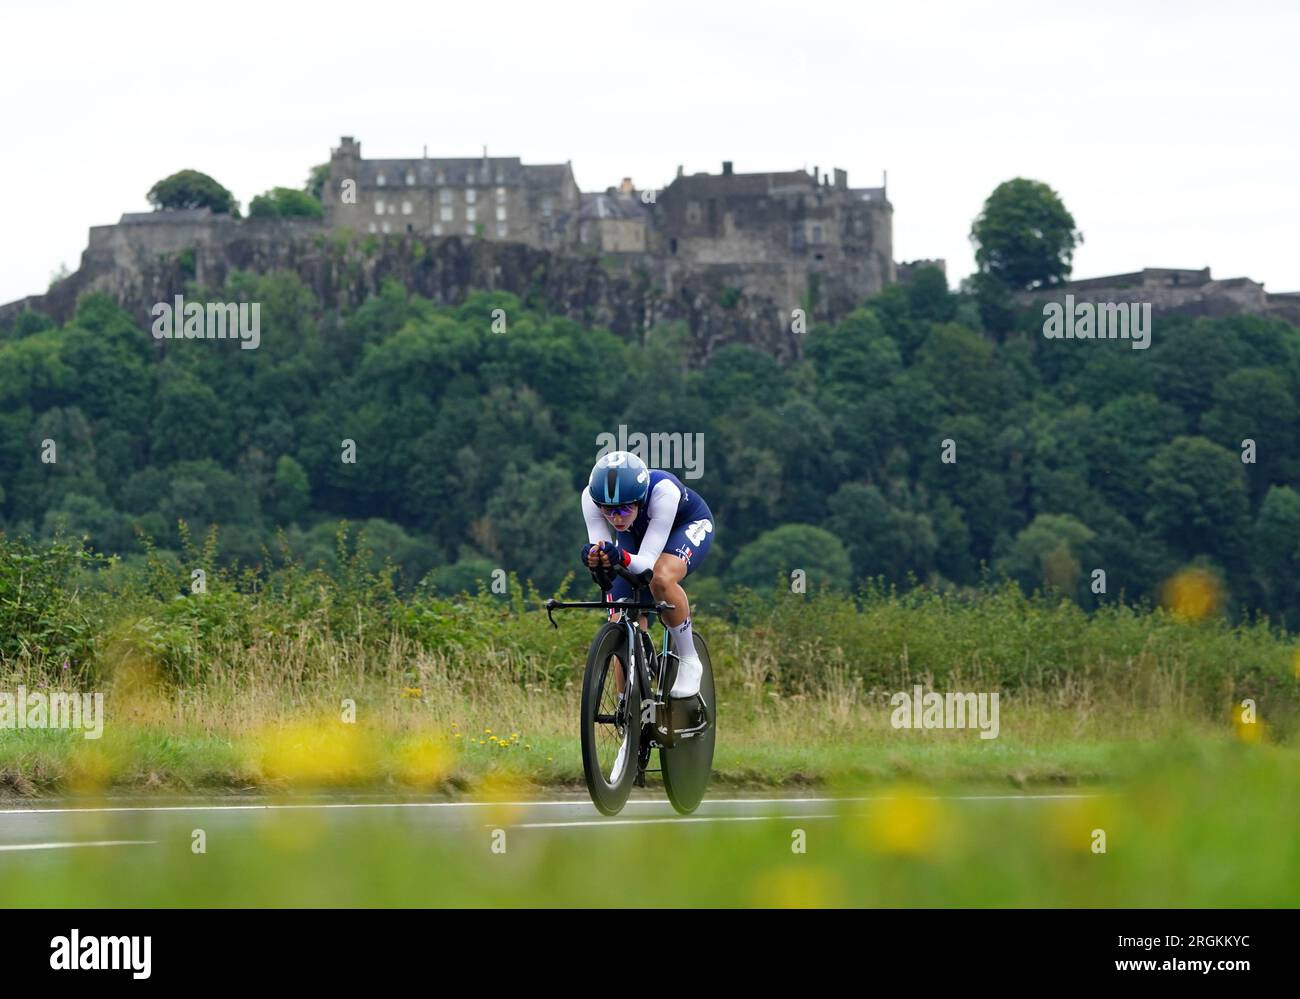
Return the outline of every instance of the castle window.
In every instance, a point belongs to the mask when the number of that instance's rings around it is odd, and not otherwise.
[[[467,221],[472,222],[476,220],[476,208],[472,205],[467,207],[465,216]]]
[[[441,223],[434,223],[432,228],[432,232],[434,236],[441,236],[443,233],[443,229]]]
[[[541,205],[542,216],[549,217],[553,214],[553,199],[549,196],[542,198]]]
[[[439,202],[443,205],[448,205],[452,204],[452,190],[444,188],[439,193]]]
[[[412,203],[409,201],[403,201],[401,206],[402,214],[408,215],[412,214]]]
[[[701,207],[699,203],[691,201],[687,204],[685,214],[687,224],[698,224],[701,220]]]
[[[502,184],[504,179],[503,174],[500,170],[496,174],[496,184]]]
[[[389,223],[385,221],[382,225],[382,233],[387,234],[391,231]]]
[[[449,222],[453,220],[454,212],[453,206],[445,205],[440,208],[440,217],[442,221]]]
[[[470,236],[474,236],[476,233],[476,229],[475,225],[471,224],[466,226],[466,235]]]
[[[385,176],[382,172],[377,175],[376,183],[380,186],[384,186],[386,182]]]
[[[377,233],[377,225],[373,221],[369,223],[368,230],[371,233]]]
[[[408,170],[406,177],[406,184],[409,186],[413,186],[415,182],[415,177],[414,172]]]
[[[446,177],[444,171],[440,169],[437,171],[436,178],[436,182],[440,185],[445,183]]]
[[[466,173],[466,184],[471,185],[475,182],[475,178],[473,172],[471,171]]]
[[[505,238],[508,233],[508,226],[503,223],[499,223],[496,228],[498,238]]]
[[[507,197],[507,193],[505,187],[496,187],[496,200],[498,204],[505,204]]]
[[[475,188],[471,188],[466,191],[465,197],[467,204],[473,204],[476,202],[477,192]]]
[[[380,215],[384,214],[384,201],[381,199],[376,199],[375,204],[375,214]]]
[[[503,205],[499,205],[496,210],[496,217],[498,221],[505,221],[507,217],[507,208]]]
[[[823,240],[823,229],[821,225],[814,225],[812,228],[812,233],[811,242],[815,244],[820,244]]]

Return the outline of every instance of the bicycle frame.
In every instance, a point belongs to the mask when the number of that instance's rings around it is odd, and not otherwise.
[[[643,614],[651,613],[657,615],[666,610],[674,610],[674,605],[664,601],[650,601],[635,599],[647,589],[651,574],[649,570],[635,575],[621,566],[613,566],[614,573],[627,580],[633,587],[633,600],[607,601],[558,601],[551,597],[544,605],[550,624],[559,629],[551,613],[557,609],[586,609],[617,610],[621,613],[620,623],[626,632],[625,679],[629,679],[632,672],[637,674],[636,685],[641,710],[640,716],[644,724],[653,724],[654,700],[651,695],[653,678],[658,680],[661,700],[666,668],[670,634],[665,627],[663,656],[658,663],[658,676],[652,677],[649,663],[644,661],[645,657],[638,651],[640,623]],[[650,719],[645,717],[647,709],[652,713]],[[627,664],[633,664],[630,670]]]
[[[640,723],[651,728],[654,734],[650,745],[671,748],[680,739],[692,738],[708,728],[712,709],[702,701],[702,722],[678,730],[671,723],[672,702],[665,689],[669,655],[677,655],[672,650],[670,629],[665,626],[662,653],[654,658],[657,671],[652,675],[651,666],[639,649],[640,622],[643,614],[661,615],[662,611],[675,609],[673,605],[664,601],[637,600],[647,587],[651,576],[650,570],[635,575],[621,566],[613,566],[614,573],[628,581],[633,586],[633,601],[558,601],[551,597],[544,605],[551,625],[559,629],[551,613],[557,609],[588,609],[619,610],[626,636],[625,681],[630,691],[630,676],[635,671]],[[657,681],[658,697],[654,696],[653,681]]]

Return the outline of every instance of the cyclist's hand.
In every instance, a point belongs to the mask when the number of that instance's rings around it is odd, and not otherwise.
[[[626,567],[630,561],[630,554],[618,547],[616,543],[608,541],[600,542],[599,549],[602,560],[602,565],[618,565]]]
[[[599,545],[593,544],[585,544],[582,550],[582,561],[585,566],[592,569],[600,567],[602,565]]]

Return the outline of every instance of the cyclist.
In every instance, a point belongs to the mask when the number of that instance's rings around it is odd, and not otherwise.
[[[680,582],[704,560],[711,546],[714,518],[703,498],[667,471],[651,470],[632,452],[616,451],[604,455],[594,464],[581,500],[589,541],[582,551],[583,563],[596,575],[616,563],[635,573],[652,570],[650,588],[655,600],[671,603],[675,608],[660,615],[673,634],[673,643],[680,658],[671,698],[693,698],[700,689],[702,667],[694,645],[688,600]],[[616,577],[606,597],[609,602],[632,597],[632,587],[623,577]],[[616,684],[621,695],[625,685],[622,662],[616,658]],[[648,621],[642,617],[642,628],[648,628]],[[610,617],[615,620],[618,612],[611,610]]]

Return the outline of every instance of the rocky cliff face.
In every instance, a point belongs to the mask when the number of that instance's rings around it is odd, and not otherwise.
[[[73,316],[78,296],[93,289],[113,296],[147,328],[152,305],[185,293],[188,285],[218,290],[233,272],[292,271],[313,291],[326,309],[345,311],[356,307],[388,280],[396,280],[410,291],[440,304],[458,304],[473,290],[502,290],[541,310],[604,328],[639,342],[656,324],[681,321],[690,329],[697,362],[728,342],[750,343],[787,362],[799,354],[800,338],[790,331],[790,306],[737,291],[705,276],[674,280],[669,293],[662,278],[633,259],[564,256],[520,244],[404,235],[356,237],[332,232],[313,222],[211,218],[198,221],[144,221],[94,228],[79,270],[43,294],[0,307],[0,325],[7,325],[25,308],[43,312],[62,323]],[[830,302],[814,312],[811,318],[829,319],[846,304]]]

